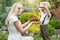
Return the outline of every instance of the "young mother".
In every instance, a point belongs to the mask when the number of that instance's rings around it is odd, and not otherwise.
[[[22,13],[24,9],[23,10],[23,5],[21,3],[17,2],[18,3],[14,3],[13,6],[12,6],[7,18],[6,19],[5,24],[7,25],[9,33],[8,38],[8,40],[26,40],[24,39],[23,39],[21,33],[25,33],[27,30],[28,32],[28,30],[33,22],[31,22],[29,21],[22,25],[20,21],[17,16],[21,14]],[[24,28],[22,27],[27,26]],[[33,40],[32,38],[31,40]],[[30,39],[29,38],[29,40],[30,40]]]

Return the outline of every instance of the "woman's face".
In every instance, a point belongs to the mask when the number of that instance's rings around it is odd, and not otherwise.
[[[23,10],[23,5],[22,4],[18,4],[18,8],[17,6],[18,10],[18,15],[19,15],[23,12],[24,8]]]

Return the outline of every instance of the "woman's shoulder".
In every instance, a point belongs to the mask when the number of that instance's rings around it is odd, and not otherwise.
[[[12,16],[8,19],[18,19],[17,16]]]
[[[11,16],[9,19],[14,22],[14,21],[18,21],[18,17],[16,16]]]

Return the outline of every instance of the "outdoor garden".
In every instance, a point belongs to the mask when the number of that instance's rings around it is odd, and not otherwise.
[[[18,17],[22,24],[26,22],[31,18],[36,17],[39,19],[40,19],[41,15],[41,14],[38,9],[37,7],[40,3],[41,2],[45,0],[42,0],[0,0],[0,40],[7,40],[8,36],[8,30],[5,24],[5,20],[8,14],[13,3],[17,2],[21,2],[23,4],[24,8],[24,12],[20,15]],[[60,40],[60,0],[46,0],[48,2],[51,4],[51,8],[49,9],[50,11],[52,16],[51,17],[49,24],[48,23],[49,35],[51,40]],[[40,25],[38,24],[32,24],[30,28],[31,29],[29,29],[27,34],[25,34],[25,36],[33,36],[34,40],[43,40],[41,34]],[[24,36],[24,34],[22,35]],[[38,5],[37,6],[37,4],[38,4]]]

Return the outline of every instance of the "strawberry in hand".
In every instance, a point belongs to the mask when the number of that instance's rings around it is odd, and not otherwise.
[[[37,23],[40,21],[37,17],[34,17],[30,19],[30,22]]]

